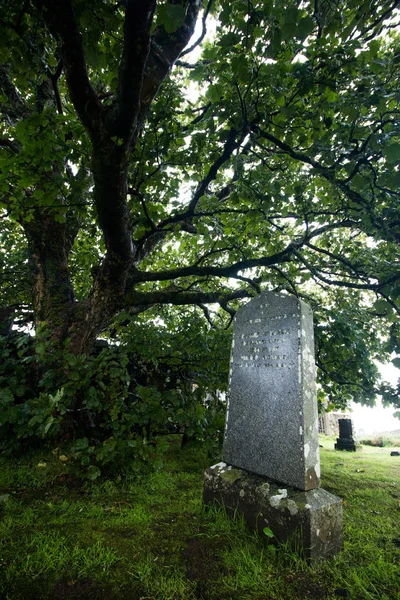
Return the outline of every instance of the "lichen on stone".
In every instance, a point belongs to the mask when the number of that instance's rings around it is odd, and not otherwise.
[[[283,499],[287,498],[287,490],[285,489],[278,489],[278,494],[275,495],[270,497],[270,505],[275,508],[279,507],[280,504]]]
[[[258,491],[263,497],[267,497],[268,496],[270,491],[270,487],[269,483],[266,482],[264,483],[258,487]]]
[[[292,516],[296,515],[299,511],[299,509],[295,501],[290,499],[288,499],[287,502],[287,507],[289,511]]]
[[[236,481],[241,478],[243,474],[240,470],[236,469],[229,469],[231,470],[221,471],[220,476],[224,483],[227,483],[232,484]]]

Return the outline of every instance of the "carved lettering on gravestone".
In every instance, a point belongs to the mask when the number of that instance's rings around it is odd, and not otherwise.
[[[236,314],[232,346],[228,406],[223,452],[223,459],[230,464],[300,489],[307,490],[318,487],[320,474],[319,463],[318,423],[315,380],[314,343],[311,307],[296,298],[266,291],[243,307]]]

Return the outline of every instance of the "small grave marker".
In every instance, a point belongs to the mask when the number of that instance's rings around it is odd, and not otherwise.
[[[357,446],[356,442],[353,437],[352,419],[343,418],[338,420],[339,428],[339,436],[335,444],[335,449],[338,450],[356,451]]]

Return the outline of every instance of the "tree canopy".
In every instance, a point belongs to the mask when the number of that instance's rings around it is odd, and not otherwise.
[[[323,393],[339,406],[351,398],[368,403],[380,392],[388,403],[400,404],[397,391],[378,382],[377,360],[387,361],[399,348],[398,316],[400,291],[398,266],[400,155],[400,53],[398,0],[363,2],[351,0],[298,1],[244,0],[5,0],[0,10],[0,109],[1,305],[13,308],[22,320],[33,319],[46,367],[66,343],[73,356],[90,355],[98,335],[121,331],[121,322],[136,331],[164,314],[164,323],[203,318],[209,333],[228,326],[239,303],[267,288],[303,297],[314,309],[316,325],[316,353]]]

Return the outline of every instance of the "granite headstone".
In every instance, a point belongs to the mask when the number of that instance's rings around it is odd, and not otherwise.
[[[318,487],[320,475],[317,407],[316,396],[313,325],[311,308],[295,297],[265,292],[240,309],[236,316],[232,347],[227,419],[223,450],[223,460],[230,464],[303,490],[308,490]]]

